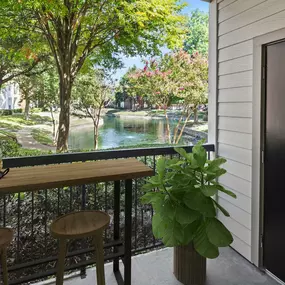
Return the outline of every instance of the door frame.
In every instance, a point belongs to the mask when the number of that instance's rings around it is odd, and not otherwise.
[[[251,259],[254,264],[264,270],[263,253],[263,244],[264,222],[264,165],[263,161],[265,130],[265,102],[266,82],[264,65],[266,61],[265,54],[265,47],[270,44],[285,40],[285,28],[271,33],[257,37],[253,39],[253,95],[252,102],[253,106],[252,121],[252,216]]]

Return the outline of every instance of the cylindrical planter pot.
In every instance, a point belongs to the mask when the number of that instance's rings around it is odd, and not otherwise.
[[[206,278],[206,259],[198,254],[194,248],[193,243],[192,243],[187,246],[179,246],[174,248],[174,274],[178,281],[185,285],[204,285]]]

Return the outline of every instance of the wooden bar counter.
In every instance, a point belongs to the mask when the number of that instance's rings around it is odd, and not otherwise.
[[[123,252],[121,256],[124,262],[124,280],[119,269],[119,258],[114,258],[113,270],[117,280],[118,284],[131,285],[131,267],[132,233],[132,180],[154,175],[154,171],[143,163],[133,158],[128,159],[107,160],[92,162],[83,162],[40,166],[17,168],[12,168],[8,174],[0,181],[0,196],[6,194],[33,191],[71,186],[77,186],[102,182],[114,181],[114,241],[120,240],[120,181],[125,179],[125,220],[123,248]],[[115,246],[114,251],[119,250]]]
[[[87,162],[71,163],[55,165],[40,166],[17,168],[12,168],[8,174],[4,178],[0,180],[0,194],[5,194],[32,191],[69,186],[88,184],[99,182],[103,182],[123,180],[129,180],[153,175],[153,170],[141,162],[133,158],[128,159],[108,160],[92,162]]]

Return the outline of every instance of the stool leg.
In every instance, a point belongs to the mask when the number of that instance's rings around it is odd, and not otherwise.
[[[104,256],[103,237],[103,233],[101,233],[94,236],[94,242],[96,253],[96,267],[97,281],[97,285],[105,285],[105,281],[104,264]]]
[[[60,239],[59,242],[59,255],[57,263],[57,268],[56,281],[56,285],[63,285],[64,274],[65,262],[66,250],[67,244],[67,240],[65,239]]]
[[[5,246],[2,250],[1,255],[1,262],[3,277],[3,283],[4,285],[8,285],[8,277],[7,260],[7,250]]]

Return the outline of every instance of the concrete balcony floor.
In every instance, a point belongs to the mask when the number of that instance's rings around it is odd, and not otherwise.
[[[230,248],[223,248],[220,255],[216,260],[208,260],[207,267],[207,280],[205,285],[278,285],[279,283],[267,275],[263,273]],[[132,285],[181,285],[181,283],[176,280],[172,273],[173,259],[173,249],[162,249],[133,257],[132,266]],[[95,269],[87,269],[87,278],[82,279],[75,274],[69,277],[65,280],[64,285],[96,285],[96,274]],[[116,281],[112,271],[112,264],[106,264],[105,269],[106,281],[106,285],[117,285]],[[55,285],[54,280],[49,280],[51,281],[38,283],[38,285],[50,284]]]

